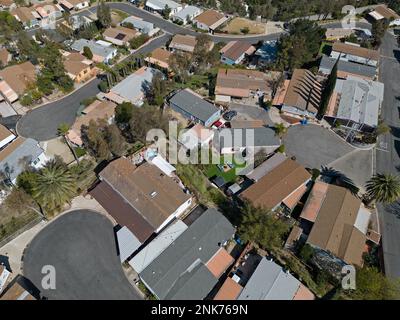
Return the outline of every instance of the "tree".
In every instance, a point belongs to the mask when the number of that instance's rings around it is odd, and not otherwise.
[[[397,200],[400,196],[400,181],[398,177],[394,175],[390,174],[375,174],[366,184],[366,192],[365,196],[367,203],[369,203],[374,200],[378,202],[387,203],[391,203]]]
[[[383,37],[385,33],[389,26],[389,24],[387,20],[386,19],[382,19],[373,22],[371,31],[374,42],[375,47],[376,47],[380,46]]]
[[[68,147],[73,155],[76,162],[79,163],[79,160],[72,146],[71,146],[67,137],[68,133],[69,133],[70,127],[67,123],[61,123],[59,126],[57,131],[58,135],[63,137],[65,143]]]
[[[120,130],[117,125],[113,124],[112,124],[107,127],[106,126],[105,137],[107,142],[111,153],[115,156],[119,157],[123,155],[126,151],[126,142],[123,137]]]
[[[47,162],[43,168],[37,173],[36,182],[33,188],[33,198],[44,208],[49,212],[59,209],[67,202],[69,202],[76,193],[76,182],[74,176],[69,171],[67,167],[57,159],[54,159]]]
[[[132,49],[136,49],[143,45],[145,43],[149,40],[149,36],[145,34],[142,34],[138,36],[133,38],[129,41],[130,48]]]
[[[86,58],[91,59],[93,58],[93,54],[90,48],[86,46],[84,46],[83,50],[83,54]]]
[[[104,0],[101,0],[98,5],[97,8],[97,18],[102,27],[107,28],[111,25],[112,20],[111,16],[111,12],[109,6],[106,4],[105,4]]]
[[[171,12],[171,8],[167,5],[165,5],[165,7],[163,11],[162,10],[162,14],[163,18],[168,20],[170,16]]]
[[[112,154],[110,148],[106,139],[105,138],[105,131],[107,126],[107,122],[103,119],[96,120],[98,121],[91,120],[88,126],[83,125],[81,129],[82,136],[82,140],[85,146],[94,157],[99,161],[108,160],[112,158]]]
[[[167,92],[167,88],[166,83],[162,74],[158,72],[153,76],[152,81],[148,94],[148,100],[151,105],[155,105],[160,106],[163,104],[164,98]]]
[[[275,134],[281,138],[286,134],[288,129],[287,128],[283,123],[277,123],[276,125],[275,123],[274,131],[275,129]]]
[[[289,231],[289,226],[281,220],[277,218],[268,210],[259,207],[256,208],[247,203],[243,209],[243,217],[238,230],[240,237],[245,241],[253,241],[262,247],[268,250],[273,250],[281,247],[283,243],[283,236]]]
[[[186,83],[189,77],[189,72],[190,64],[191,64],[189,56],[185,53],[176,51],[177,52],[172,53],[170,57],[169,58],[169,64],[172,70],[175,75],[175,80],[182,83]]]
[[[117,124],[121,124],[123,125],[128,123],[132,117],[134,106],[132,103],[128,102],[123,102],[116,107],[115,112],[115,120]]]
[[[380,122],[377,127],[376,130],[376,135],[378,136],[386,134],[391,132],[391,128],[385,123],[384,122]]]
[[[336,85],[337,75],[338,65],[339,59],[338,59],[335,64],[324,86],[324,88],[321,95],[321,103],[318,112],[318,118],[321,119],[323,118],[327,110],[328,105]]]

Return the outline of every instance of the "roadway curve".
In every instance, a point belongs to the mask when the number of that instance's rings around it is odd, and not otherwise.
[[[17,130],[20,136],[33,138],[39,141],[44,141],[52,139],[57,136],[57,129],[62,122],[71,125],[74,121],[81,102],[85,99],[96,95],[99,91],[98,86],[99,80],[96,79],[75,91],[70,95],[62,99],[37,108],[29,112],[21,118],[17,125]],[[107,3],[111,8],[120,10],[132,15],[140,17],[144,20],[152,23],[166,32],[165,36],[154,40],[139,50],[134,54],[146,54],[152,51],[156,48],[165,45],[171,34],[187,34],[195,36],[199,34],[198,32],[175,24],[166,20],[159,16],[138,8],[128,3]],[[215,42],[226,42],[239,39],[246,40],[253,43],[260,41],[275,40],[279,38],[284,31],[274,34],[264,35],[230,36],[210,35]],[[96,7],[92,7],[76,14],[79,15],[89,15],[96,11]],[[325,27],[341,27],[340,23],[325,24]],[[360,23],[356,25],[361,28],[370,28],[370,24]]]

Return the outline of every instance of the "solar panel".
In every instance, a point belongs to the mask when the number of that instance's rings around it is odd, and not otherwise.
[[[122,33],[118,33],[120,34],[117,34],[115,38],[119,40],[123,40],[126,36],[126,35]]]

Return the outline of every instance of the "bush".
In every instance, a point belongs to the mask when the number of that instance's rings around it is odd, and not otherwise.
[[[320,170],[315,168],[313,169],[312,170],[312,180],[315,181],[316,181],[316,180],[320,175]]]
[[[285,151],[285,145],[282,144],[277,150],[279,153],[284,153]]]
[[[99,84],[98,86],[99,90],[105,93],[108,92],[108,85],[106,80],[102,80]]]

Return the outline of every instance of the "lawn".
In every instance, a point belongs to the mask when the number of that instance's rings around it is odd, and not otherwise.
[[[240,18],[238,17],[233,19],[224,27],[223,27],[221,31],[226,33],[233,34],[240,34],[244,33],[242,29],[248,28],[248,34],[264,34],[266,30],[266,24],[262,23],[258,23],[244,18]]]
[[[235,159],[233,159],[233,165],[232,169],[225,171],[221,171],[219,167],[217,165],[213,164],[207,166],[205,175],[209,178],[216,176],[220,176],[223,177],[226,182],[233,182],[235,181],[237,176],[236,171],[237,169],[244,168],[246,164],[239,164],[235,163]],[[225,160],[224,162],[224,157],[220,157],[220,164],[222,165],[227,162]]]

